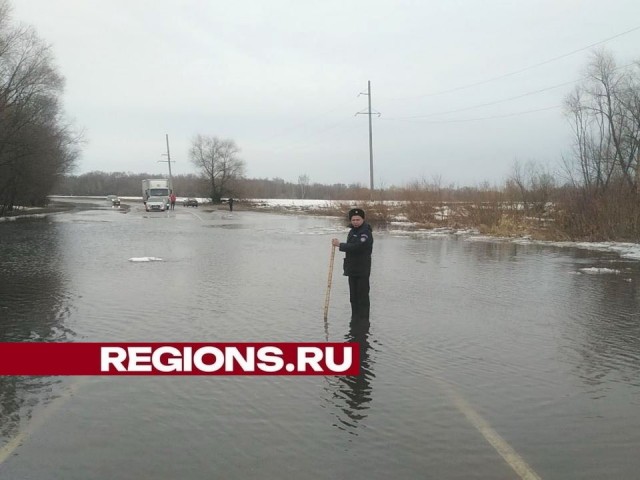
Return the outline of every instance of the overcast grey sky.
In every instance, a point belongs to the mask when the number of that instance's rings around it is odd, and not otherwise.
[[[189,143],[197,133],[236,140],[250,177],[296,179],[306,173],[314,183],[369,183],[368,116],[354,114],[367,110],[366,83],[371,80],[373,109],[383,114],[373,120],[375,186],[401,185],[416,179],[440,177],[445,184],[476,185],[484,181],[500,184],[508,176],[515,161],[535,160],[554,168],[570,147],[570,131],[560,105],[582,73],[592,50],[584,48],[597,43],[613,53],[621,65],[640,59],[640,0],[452,1],[368,1],[331,0],[313,1],[45,0],[11,0],[14,21],[32,25],[53,50],[60,71],[66,78],[65,111],[76,126],[85,130],[86,143],[76,173],[92,171],[166,172],[165,134],[169,134],[173,174],[195,172],[188,159]]]

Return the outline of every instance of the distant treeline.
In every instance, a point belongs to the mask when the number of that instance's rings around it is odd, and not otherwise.
[[[295,183],[286,181],[280,178],[264,179],[253,179],[242,178],[234,180],[229,187],[230,195],[239,198],[301,198],[334,200],[365,199],[370,197],[369,190],[358,184],[338,184],[326,185],[307,182]],[[68,175],[63,177],[54,190],[54,194],[61,195],[88,196],[104,196],[112,194],[122,196],[141,196],[141,180],[151,178],[167,178],[168,174],[153,173],[109,172],[95,171],[79,175]],[[203,176],[192,174],[172,175],[174,190],[177,196],[210,198],[210,187],[208,179]]]
[[[108,195],[131,196],[142,196],[142,189],[141,184],[143,179],[168,178],[167,174],[151,173],[135,173],[94,171],[80,175],[68,175],[62,178],[52,193],[59,195],[88,196],[104,196]],[[174,190],[178,196],[203,196],[202,193],[207,191],[207,185],[206,180],[195,175],[173,175],[173,182]]]
[[[374,201],[386,200],[425,203],[478,202],[482,203],[500,201],[521,202],[531,206],[535,205],[542,206],[551,200],[557,190],[553,177],[533,164],[529,164],[523,167],[515,166],[516,174],[501,186],[492,185],[486,182],[475,187],[458,187],[454,185],[445,186],[440,178],[416,180],[401,187],[392,186],[375,190],[373,198],[369,189],[359,184],[324,184],[307,182],[295,183],[280,178],[264,179],[251,179],[245,178],[235,179],[230,190],[232,196],[240,200],[262,198],[285,199],[314,199],[332,201],[359,200]],[[55,195],[96,196],[116,195],[123,196],[141,196],[141,183],[143,179],[156,178],[168,178],[166,174],[156,173],[106,172],[96,171],[78,175],[66,175],[54,189]],[[176,195],[183,197],[194,197],[209,198],[209,183],[205,177],[193,174],[173,175],[173,185]]]

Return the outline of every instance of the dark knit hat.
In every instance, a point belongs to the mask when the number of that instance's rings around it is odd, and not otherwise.
[[[358,208],[354,208],[348,211],[348,217],[350,221],[353,216],[359,216],[364,219],[365,218],[365,214],[364,210]]]

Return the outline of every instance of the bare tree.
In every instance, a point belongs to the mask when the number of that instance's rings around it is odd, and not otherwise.
[[[238,156],[240,150],[232,139],[220,139],[214,136],[207,136],[198,134],[192,141],[189,154],[191,162],[198,168],[209,183],[209,191],[212,202],[219,203],[222,197],[233,193],[232,186],[235,181],[243,177],[245,164]]]
[[[571,157],[563,159],[573,186],[563,192],[563,206],[557,210],[559,214],[558,222],[570,236],[594,239],[640,239],[640,167],[639,163],[640,131],[640,64],[618,66],[612,54],[604,50],[595,51],[586,70],[585,80],[565,100],[566,113],[573,128],[574,142]]]
[[[511,174],[507,181],[506,188],[518,192],[517,197],[523,206],[523,212],[525,216],[533,212],[539,217],[542,217],[556,187],[555,177],[545,168],[532,160],[531,160],[522,165],[516,160],[514,163]]]
[[[522,203],[525,214],[528,210],[528,191],[526,181],[526,175],[523,171],[523,167],[521,166],[520,162],[516,160],[513,166],[512,173],[508,181],[511,185],[515,187],[519,193],[519,199]]]
[[[629,138],[631,145],[630,156],[635,155],[635,170],[634,175],[636,192],[640,194],[640,61],[638,61],[630,68],[631,74],[626,77],[626,83],[621,100],[625,109],[629,114],[630,118],[629,123],[630,127]]]
[[[637,70],[618,67],[612,55],[604,50],[595,51],[586,71],[586,81],[575,89],[565,100],[566,114],[572,126],[574,136],[573,163],[569,165],[572,178],[580,178],[582,187],[602,193],[609,189],[613,182],[616,186],[621,182],[632,188],[637,188],[638,152],[640,137],[640,114],[638,110],[640,93]]]
[[[310,177],[306,174],[298,176],[298,184],[300,188],[300,198],[303,199],[305,198],[310,182]]]

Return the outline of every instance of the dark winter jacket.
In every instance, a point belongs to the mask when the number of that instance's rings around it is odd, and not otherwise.
[[[358,228],[353,228],[349,231],[346,243],[340,243],[339,250],[346,253],[343,266],[345,276],[369,276],[371,269],[371,258],[373,243],[373,237],[371,228],[369,224],[365,222]]]

